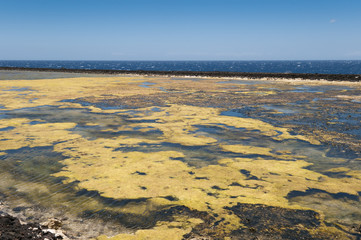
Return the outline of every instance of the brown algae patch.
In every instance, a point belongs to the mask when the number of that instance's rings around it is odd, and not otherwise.
[[[59,163],[62,168],[47,176],[58,180],[53,190],[35,181],[32,189],[39,189],[42,198],[49,194],[49,200],[78,214],[113,216],[122,224],[139,228],[134,234],[121,234],[111,239],[189,239],[207,236],[220,239],[230,237],[267,235],[268,228],[274,236],[281,236],[287,239],[301,235],[311,238],[318,236],[346,236],[347,232],[325,225],[324,221],[349,225],[357,222],[357,218],[347,222],[348,215],[337,220],[337,210],[324,207],[321,201],[311,201],[319,192],[331,204],[344,204],[350,215],[353,209],[347,202],[359,207],[359,194],[361,190],[361,174],[359,170],[346,167],[337,167],[317,172],[312,170],[312,160],[308,155],[294,149],[307,145],[308,149],[317,149],[321,145],[322,136],[303,135],[295,133],[292,124],[272,124],[259,118],[226,115],[221,112],[242,104],[265,104],[307,99],[316,93],[306,93],[292,92],[295,86],[276,83],[271,87],[262,82],[251,86],[229,83],[218,83],[219,80],[207,79],[197,81],[187,80],[176,81],[168,78],[110,77],[1,81],[1,100],[4,107],[1,112],[5,117],[0,119],[0,155],[2,159],[10,159],[11,152],[26,148],[47,147],[64,157]],[[213,154],[214,160],[206,164],[190,165],[187,161],[192,152],[199,153],[199,161],[206,161]],[[67,196],[77,191],[90,197],[79,196],[80,205],[73,205]],[[17,181],[10,176],[2,191],[17,192],[10,186]],[[36,201],[36,194],[31,194],[23,183],[16,187]],[[257,224],[244,219],[261,214],[264,220]],[[281,145],[289,141],[293,149],[284,150]],[[49,105],[42,114],[36,115],[37,109]],[[281,224],[271,224],[274,218],[283,219]],[[278,114],[279,119],[290,119],[288,115]],[[347,159],[337,158],[339,163],[347,163]],[[240,135],[221,134],[233,131]],[[346,201],[342,200],[337,196],[346,196]],[[300,220],[307,215],[307,223]],[[30,107],[33,115],[27,115]],[[293,216],[292,221],[288,218],[282,216]],[[105,235],[97,239],[108,239]],[[22,89],[17,92],[10,89]],[[311,188],[314,192],[308,194]]]

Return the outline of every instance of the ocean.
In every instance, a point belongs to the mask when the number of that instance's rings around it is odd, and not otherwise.
[[[303,61],[219,61],[51,61],[5,60],[0,60],[0,67],[17,67],[40,68],[50,68],[85,69],[96,69],[119,70],[140,70],[163,71],[214,71],[237,72],[255,72],[278,73],[308,73],[331,74],[361,74],[361,60],[337,60],[333,61],[329,60],[325,61]]]

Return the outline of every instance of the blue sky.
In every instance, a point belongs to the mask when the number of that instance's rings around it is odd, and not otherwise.
[[[318,60],[361,59],[361,0],[0,0],[0,59],[5,60]]]

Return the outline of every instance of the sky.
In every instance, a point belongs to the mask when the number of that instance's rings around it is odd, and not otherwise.
[[[7,60],[361,60],[361,0],[0,0],[0,60]]]

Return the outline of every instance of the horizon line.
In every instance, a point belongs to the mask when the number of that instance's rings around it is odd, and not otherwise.
[[[272,59],[256,60],[215,60],[217,59],[211,60],[93,60],[89,60],[79,59],[75,60],[63,59],[40,59],[42,60],[36,59],[10,59],[12,60],[6,59],[1,59],[0,61],[105,61],[117,61],[122,62],[120,61],[135,62],[152,62],[150,61],[157,62],[186,62],[184,61],[191,62],[202,62],[200,61],[207,62],[205,61],[212,62],[219,62],[224,61],[222,62],[231,61],[361,61],[361,59],[276,59],[270,60]]]

